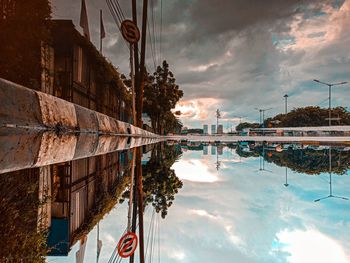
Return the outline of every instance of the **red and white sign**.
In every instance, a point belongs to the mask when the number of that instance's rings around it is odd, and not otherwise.
[[[140,32],[137,26],[133,21],[129,20],[124,20],[121,24],[121,31],[122,35],[126,41],[127,41],[131,44],[134,44],[138,42],[140,38]]]
[[[118,243],[118,253],[122,258],[126,258],[132,255],[136,249],[137,247],[138,239],[135,233],[131,232],[127,232],[120,240]]]

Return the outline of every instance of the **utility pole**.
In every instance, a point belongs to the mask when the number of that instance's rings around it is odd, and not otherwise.
[[[133,233],[136,233],[137,210],[138,196],[137,190],[139,189],[137,187],[138,183],[138,177],[135,172],[134,179],[133,201],[132,222],[132,227],[131,229]],[[138,93],[139,73],[139,63],[138,44],[137,42],[133,44],[134,60],[134,78],[135,96],[135,100]],[[137,26],[137,11],[136,0],[132,0],[132,18],[135,25]],[[129,259],[129,262],[132,263],[134,262],[134,254],[132,254]],[[136,112],[134,115],[135,119],[134,121],[134,125],[137,125],[137,121]],[[132,154],[136,155],[136,151]],[[137,110],[136,105],[135,106],[135,110]],[[132,169],[136,169],[134,166]]]
[[[141,45],[141,58],[139,64],[138,51],[138,43],[133,44],[134,50],[135,78],[136,102],[136,118],[135,122],[138,127],[142,128],[142,119],[143,97],[144,80],[144,76],[146,72],[145,67],[145,62],[147,19],[148,0],[144,0],[143,3],[142,22]],[[136,166],[135,181],[133,210],[132,225],[132,232],[136,233],[136,223],[137,211],[139,218],[139,245],[140,263],[144,263],[145,260],[144,255],[144,240],[143,217],[143,202],[142,169],[141,163],[142,153],[139,147],[136,151]],[[132,0],[132,13],[133,21],[137,27],[137,17],[136,0]],[[130,258],[130,263],[134,263],[134,254]]]
[[[283,97],[285,98],[285,114],[287,114],[287,100],[289,96],[287,95],[289,94],[285,94]]]
[[[329,98],[328,96],[329,102],[329,116],[328,118],[329,122],[329,126],[331,126],[331,88],[334,86],[340,85],[347,84],[347,82],[331,83],[328,83],[320,81],[316,79],[314,79],[315,82],[325,85],[329,87]]]

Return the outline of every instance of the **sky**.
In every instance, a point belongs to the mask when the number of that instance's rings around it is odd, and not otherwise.
[[[266,112],[266,118],[284,112],[284,100],[283,95],[288,94],[288,109],[312,105],[328,107],[328,88],[312,81],[316,78],[327,83],[350,81],[350,0],[265,0],[220,0],[216,1],[208,0],[150,0],[149,23],[148,45],[146,65],[149,71],[154,71],[154,65],[159,65],[162,60],[167,60],[184,95],[175,109],[182,112],[181,121],[188,127],[200,127],[204,124],[215,123],[215,110],[220,109],[222,113],[221,121],[225,129],[238,124],[241,116],[243,121],[259,121],[259,113],[255,108],[273,108]],[[106,34],[104,41],[104,55],[124,74],[129,74],[129,52],[111,16],[104,0],[86,0],[92,42],[99,48],[99,9],[103,9]],[[72,19],[79,30],[80,1],[60,0],[52,0],[53,18],[62,19]],[[332,89],[332,105],[349,107],[350,85],[346,84]],[[130,1],[119,0],[126,18],[130,18]],[[140,12],[142,6],[139,0],[138,7]]]
[[[235,152],[225,148],[224,154],[218,156],[221,166],[220,171],[216,170],[216,156],[212,154],[209,146],[209,155],[203,155],[203,151],[189,151],[183,152],[182,158],[171,167],[184,184],[177,194],[165,220],[160,219],[160,235],[156,238],[155,247],[160,243],[161,262],[168,263],[218,262],[227,263],[231,262],[250,263],[308,263],[312,262],[325,263],[333,262],[342,263],[350,262],[350,238],[346,230],[350,225],[349,201],[332,198],[318,202],[313,201],[329,194],[328,174],[308,175],[287,170],[289,187],[285,187],[285,168],[266,162],[264,167],[271,172],[257,172],[259,165],[259,157],[241,158]],[[127,206],[123,204],[115,207],[100,223],[100,237],[103,244],[99,262],[107,262],[124,230],[127,222]],[[349,185],[350,179],[348,171],[347,175],[333,175],[333,195],[350,197]],[[85,259],[86,263],[95,262],[96,248],[96,227],[88,235]],[[76,243],[68,257],[48,257],[48,262],[75,262],[75,253],[80,246]],[[148,233],[152,209],[147,208],[145,214],[145,233]]]

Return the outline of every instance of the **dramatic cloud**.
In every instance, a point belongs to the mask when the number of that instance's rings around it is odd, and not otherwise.
[[[178,107],[186,110],[181,118],[186,126],[200,127],[205,123],[215,123],[215,111],[218,107],[227,117],[222,122],[239,123],[238,115],[251,121],[258,121],[259,114],[254,108],[273,107],[266,115],[270,116],[284,111],[283,98],[284,93],[289,93],[289,108],[312,105],[326,106],[327,92],[325,88],[311,81],[316,78],[329,82],[349,80],[350,56],[349,48],[350,38],[349,30],[350,24],[350,0],[283,0],[253,1],[239,0],[222,0],[215,2],[207,0],[179,1],[162,1],[162,35],[160,44],[160,1],[149,1],[154,7],[154,12],[149,11],[149,25],[155,20],[155,43],[156,55],[153,60],[150,41],[148,43],[147,66],[151,71],[163,58],[168,61],[180,87],[184,90],[185,95]],[[98,45],[99,20],[98,15],[100,7],[104,10],[107,36],[104,42],[105,56],[124,73],[128,73],[128,50],[112,20],[104,0],[87,0],[93,42]],[[77,25],[80,8],[80,1],[54,0],[54,17],[73,19]],[[349,86],[334,88],[333,105],[348,106]],[[130,1],[120,1],[126,16],[130,16]],[[207,105],[204,99],[215,103]],[[150,34],[153,40],[153,26]]]

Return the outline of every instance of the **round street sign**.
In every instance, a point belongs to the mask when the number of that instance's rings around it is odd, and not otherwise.
[[[126,234],[122,236],[122,237],[118,243],[118,253],[122,258],[126,258],[132,255],[136,249],[138,241],[136,234],[132,232],[127,232]]]
[[[134,44],[138,42],[140,38],[140,32],[137,26],[133,21],[129,20],[124,20],[121,24],[121,31],[124,38],[127,41],[131,44]]]

